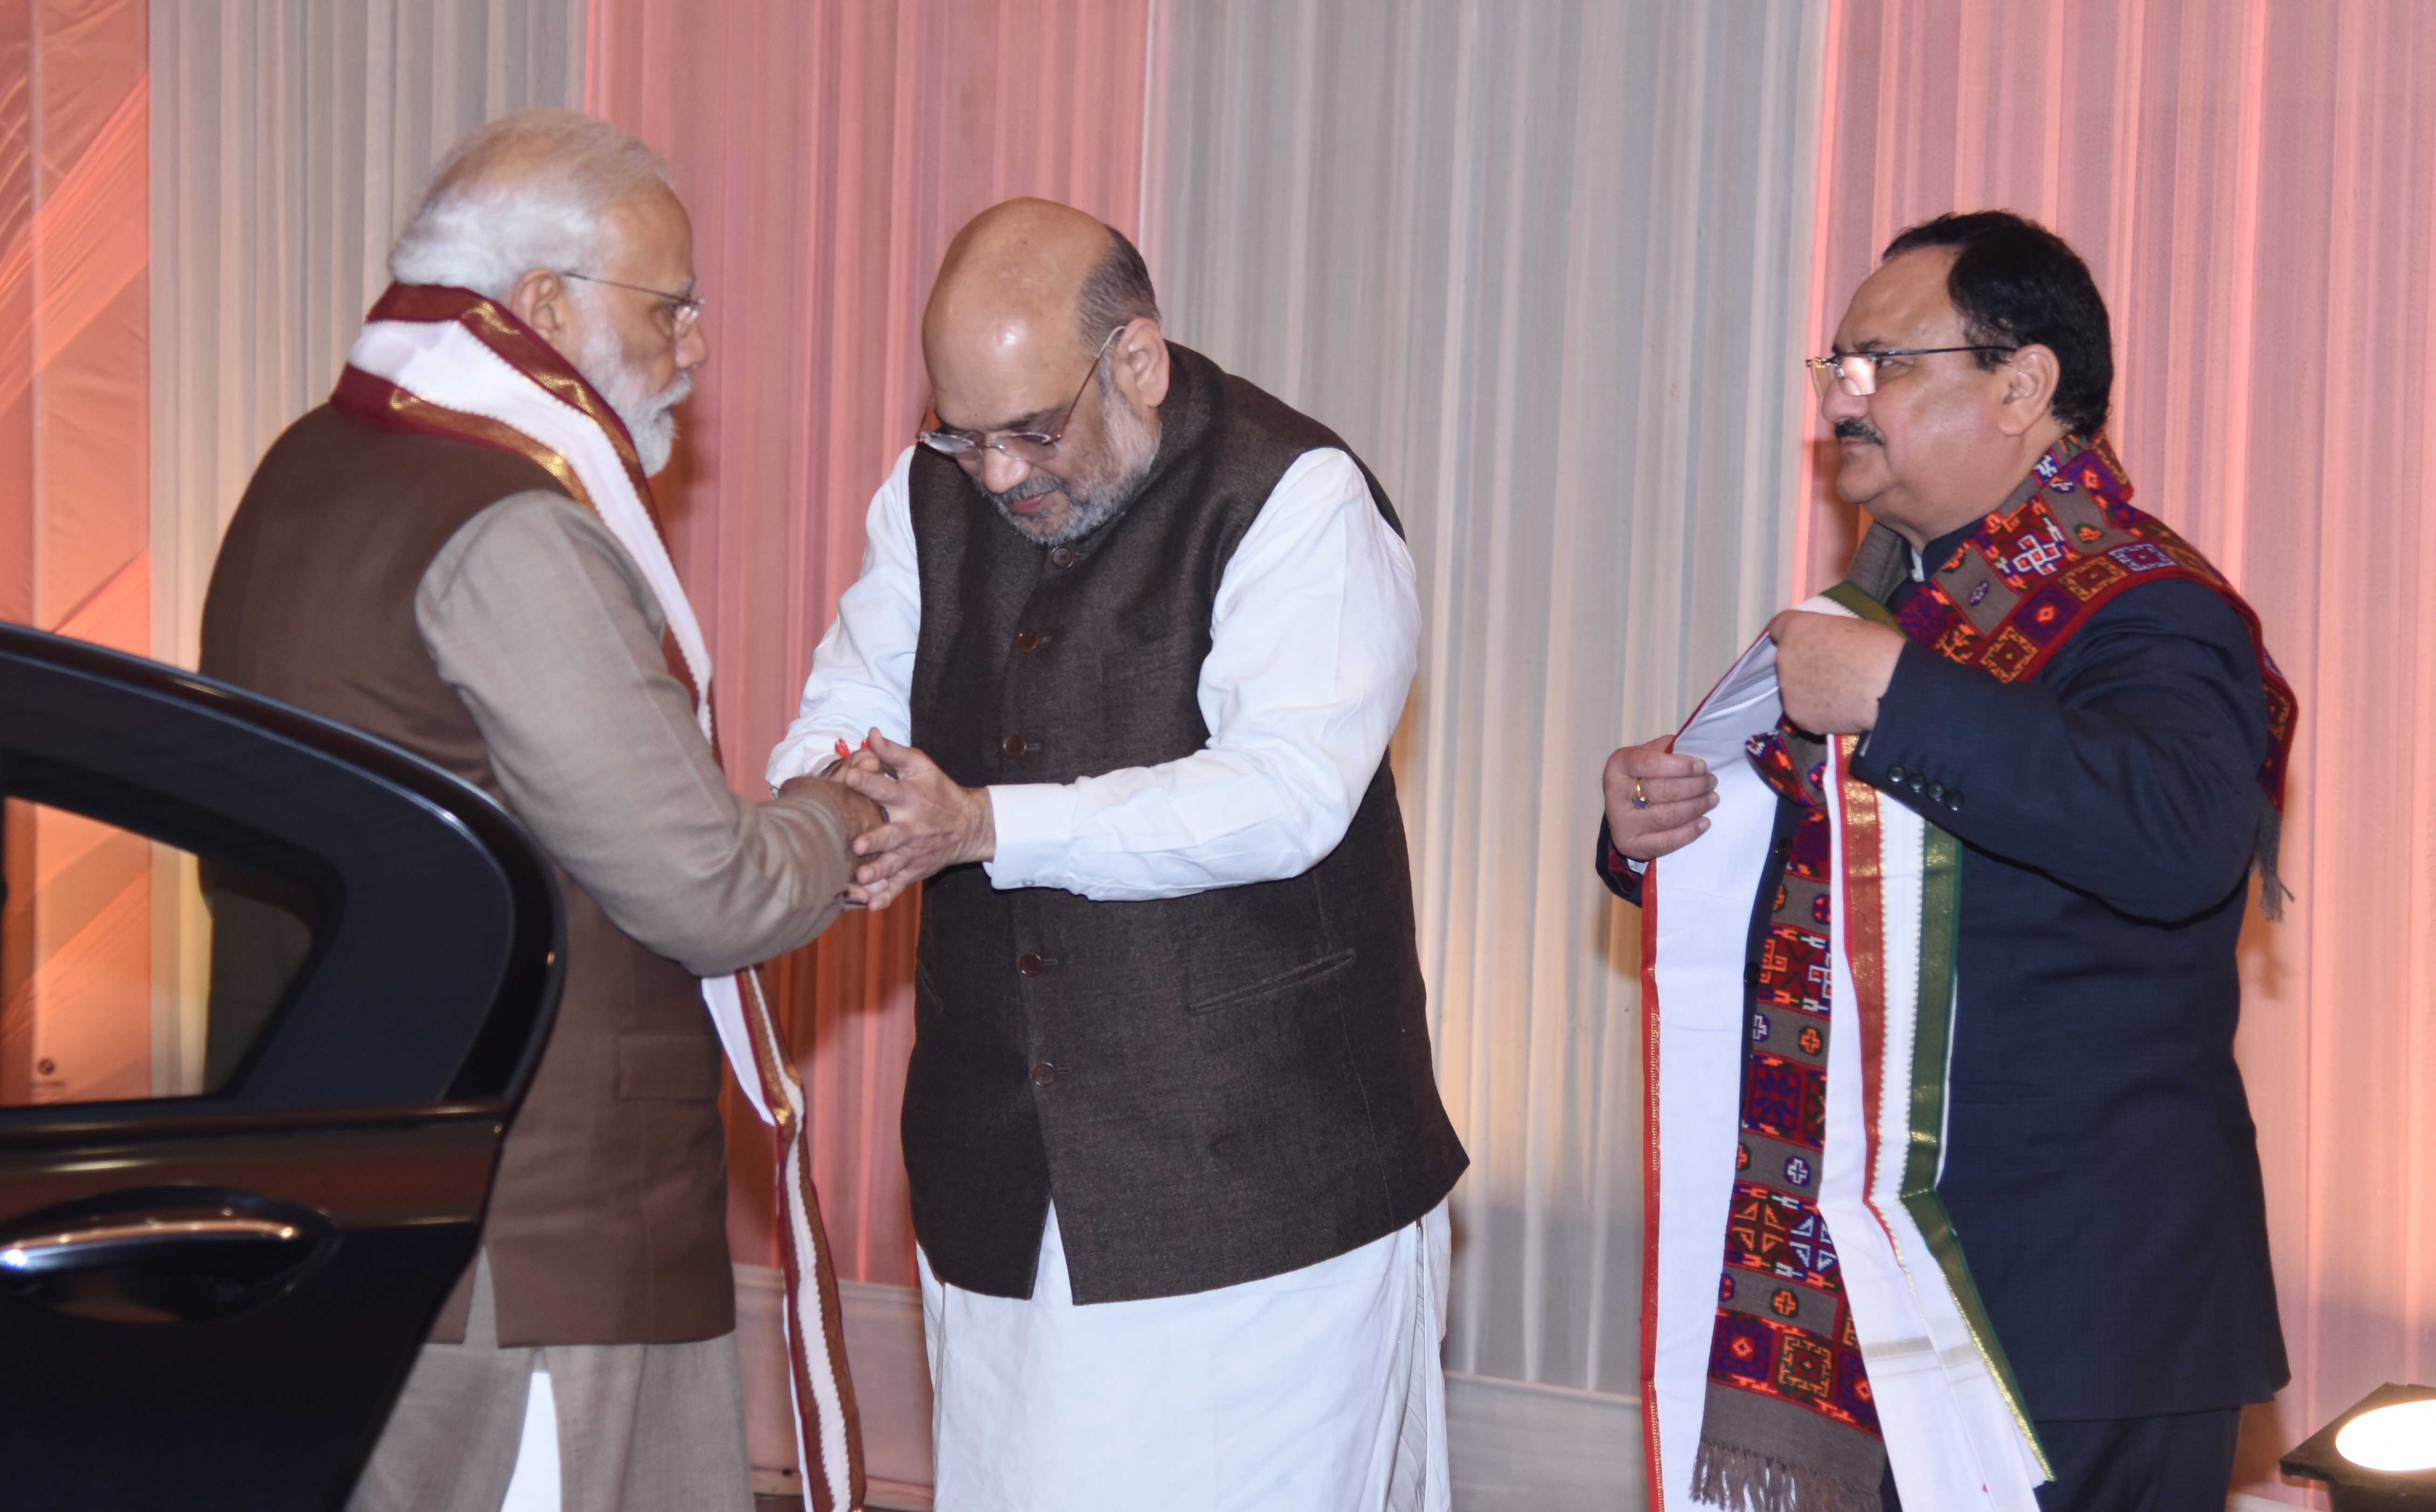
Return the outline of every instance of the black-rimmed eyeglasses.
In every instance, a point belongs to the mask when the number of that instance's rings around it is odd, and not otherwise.
[[[1071,417],[1117,336],[1127,327],[1122,323],[1109,330],[1069,404],[1056,416],[1053,426],[1046,430],[1008,430],[985,432],[942,428],[923,429],[916,435],[921,445],[961,461],[978,458],[981,452],[995,449],[1031,465],[1043,465],[1053,461]]]
[[[1888,359],[1951,353],[2014,353],[2019,347],[1995,345],[1967,345],[1927,349],[1893,349],[1835,354],[1803,359],[1818,394],[1823,399],[1839,379],[1848,394],[1861,398],[1874,393],[1881,364]]]
[[[561,269],[560,276],[584,282],[650,295],[660,302],[653,312],[672,340],[681,339],[692,329],[699,320],[706,304],[706,298],[698,294],[679,294],[599,277],[572,270]]]

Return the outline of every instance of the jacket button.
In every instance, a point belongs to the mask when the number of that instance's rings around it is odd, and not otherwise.
[[[1036,1063],[1030,1069],[1030,1079],[1035,1086],[1046,1088],[1054,1083],[1056,1076],[1055,1068],[1047,1061]]]
[[[1044,959],[1035,953],[1026,952],[1019,956],[1017,965],[1019,975],[1030,978],[1035,978],[1041,975],[1045,967]]]
[[[1052,566],[1061,570],[1070,567],[1077,559],[1077,555],[1070,547],[1060,546],[1052,549],[1048,556]]]
[[[1908,790],[1913,795],[1918,796],[1922,795],[1926,786],[1925,778],[1914,773],[1909,779],[1907,784]]]
[[[1036,651],[1045,638],[1035,630],[1025,629],[1018,634],[1015,640],[1016,648],[1022,652],[1029,653]]]
[[[1001,743],[1002,753],[1006,757],[1019,759],[1026,756],[1029,748],[1026,739],[1019,735],[1010,734],[1004,738]]]
[[[1945,805],[1950,811],[1958,812],[1963,806],[1963,796],[1959,790],[1948,791],[1945,801]]]
[[[1889,767],[1887,776],[1888,783],[1893,786],[1901,786],[1905,784],[1906,777],[1905,770],[1899,766]]]
[[[1928,790],[1928,796],[1934,803],[1944,804],[1946,797],[1946,791],[1941,784],[1931,783]]]

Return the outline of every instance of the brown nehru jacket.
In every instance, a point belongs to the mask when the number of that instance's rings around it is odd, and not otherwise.
[[[483,1240],[493,1269],[501,1345],[676,1343],[732,1330],[734,1296],[725,1239],[721,1051],[697,981],[802,945],[833,918],[847,874],[849,822],[840,791],[822,783],[755,807],[734,797],[694,723],[689,697],[661,661],[662,609],[613,536],[531,461],[466,443],[379,430],[323,407],[300,419],[265,457],[224,541],[204,608],[202,670],[394,741],[481,788],[519,815],[558,867],[567,918],[567,971],[560,1013],[530,1095],[507,1139]],[[433,1336],[461,1339],[468,1293],[461,1284]]]

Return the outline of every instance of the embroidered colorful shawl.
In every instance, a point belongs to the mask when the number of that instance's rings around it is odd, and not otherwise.
[[[2167,579],[2194,581],[2219,596],[2241,617],[2261,666],[2271,748],[2258,773],[2262,803],[2258,856],[2262,877],[2262,904],[2271,918],[2279,916],[2283,892],[2276,869],[2280,817],[2298,703],[2266,646],[2257,616],[2210,562],[2170,529],[2130,504],[2134,490],[2104,439],[2066,438],[2044,454],[2016,492],[1940,563],[1925,564],[1927,578],[1894,618],[1909,637],[1940,654],[2010,683],[2030,678],[2097,612],[2131,587]],[[1856,558],[1850,582],[1870,598],[1883,602],[1898,582],[1908,552],[1883,526],[1874,528]]]
[[[1821,743],[1784,724],[1749,743],[1753,767],[1791,817],[1771,847],[1764,891],[1768,916],[1754,944],[1739,1131],[1694,1492],[1711,1504],[1766,1512],[1876,1512],[1885,1460],[1877,1417],[1836,1256],[1833,1233],[1817,1201],[1824,1145],[1832,992],[1832,836],[1822,790],[1825,756]]]
[[[1839,1028],[1824,1037],[1823,1136],[1815,1204],[1828,1232],[1887,1456],[1909,1505],[2034,1512],[2034,1486],[2049,1478],[2043,1453],[1935,1187],[1942,1157],[1947,1068],[1955,1017],[1960,843],[1850,773],[1854,739],[1828,740],[1815,784],[1828,829],[1828,992]],[[1779,796],[1744,744],[1781,721],[1772,644],[1763,635],[1703,702],[1674,744],[1717,773],[1721,800],[1707,836],[1653,865],[1644,880],[1645,1235],[1643,1361],[1647,1463],[1653,1509],[1690,1504],[1723,1328],[1716,1240],[1735,1208],[1743,1140],[1747,924],[1770,860]],[[2166,575],[2201,582],[2233,604],[2258,641],[2255,617],[2197,551],[2129,504],[2131,489],[2102,442],[2060,444],[1906,603],[1900,629],[1940,653],[2010,682],[2031,675],[2114,594]],[[1896,622],[1882,602],[1909,568],[1909,549],[1881,528],[1863,544],[1850,581],[1802,608]],[[2261,769],[2261,871],[2271,871],[2273,830],[2296,706],[2262,644],[2258,646],[2273,746]]]
[[[373,307],[333,394],[333,407],[377,426],[482,443],[533,461],[605,524],[641,571],[667,617],[662,651],[670,670],[692,694],[697,721],[716,751],[708,648],[666,548],[649,486],[627,431],[609,405],[551,347],[501,305],[464,289],[393,285]],[[754,970],[704,980],[703,996],[741,1089],[774,1134],[786,1305],[783,1310],[805,1503],[811,1512],[849,1512],[862,1502],[864,1479],[859,1416],[847,1367],[834,1271],[812,1182],[802,1090]]]

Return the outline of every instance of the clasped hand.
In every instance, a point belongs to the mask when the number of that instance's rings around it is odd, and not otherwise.
[[[919,749],[894,743],[874,728],[865,745],[828,775],[881,808],[888,822],[855,837],[851,849],[860,860],[845,895],[849,904],[876,910],[887,907],[907,888],[952,865],[989,860],[995,850],[994,812],[987,790],[962,788]]]

